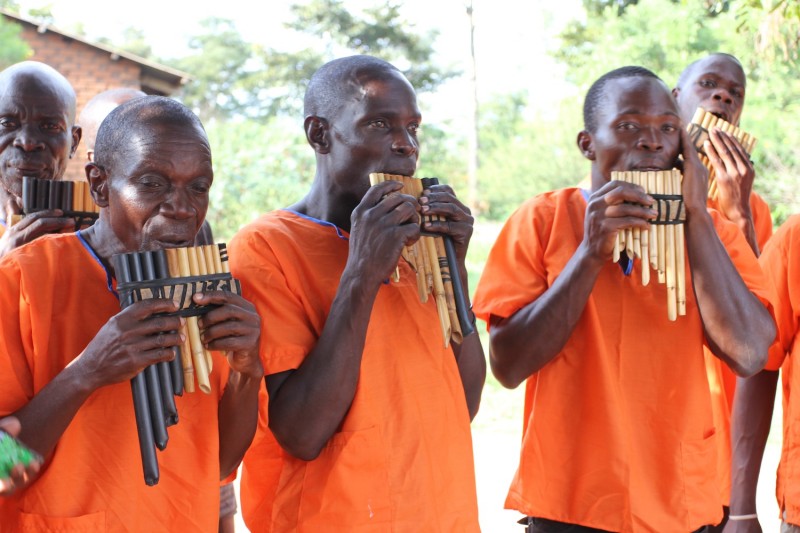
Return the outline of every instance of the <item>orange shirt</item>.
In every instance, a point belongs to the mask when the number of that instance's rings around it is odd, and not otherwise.
[[[703,356],[704,334],[689,275],[686,279],[687,315],[672,323],[667,319],[666,288],[655,279],[642,287],[639,259],[628,277],[610,260],[599,275],[578,324],[560,354],[526,381],[525,416],[520,464],[507,497],[506,506],[530,515],[613,531],[688,532],[720,521],[722,512],[715,472],[716,457],[715,434]],[[586,202],[580,189],[565,189],[536,196],[527,202],[508,220],[491,252],[474,298],[474,309],[479,318],[508,317],[543,294],[551,286],[583,239]],[[767,292],[759,266],[739,231],[712,212],[717,231],[747,285],[766,303]]]
[[[228,373],[227,361],[216,353],[211,377],[212,391],[209,396],[198,392],[176,397],[180,423],[169,429],[169,442],[165,451],[159,452],[160,482],[152,488],[145,485],[143,474],[129,381],[97,389],[83,404],[57,444],[39,480],[11,498],[0,498],[0,521],[2,532],[31,531],[95,532],[217,531],[220,481],[217,421],[217,408]],[[43,236],[3,257],[0,267],[0,417],[23,407],[88,345],[101,327],[120,310],[117,298],[111,291],[105,269],[76,234]]]
[[[800,354],[799,332],[800,328],[800,215],[794,215],[784,222],[767,244],[759,260],[766,277],[772,282],[775,292],[774,301],[778,338],[771,348],[767,369],[773,370],[782,369],[783,397],[783,445],[777,480],[777,496],[780,509],[786,513],[782,520],[792,524],[800,524],[800,399],[796,391],[800,391],[800,372],[793,359]]]
[[[721,496],[725,505],[729,505],[731,485],[731,453],[730,420],[736,383],[736,374],[707,348],[705,351],[706,367],[711,390],[713,414],[718,437],[718,465],[717,470],[720,481]],[[771,215],[768,205],[764,199],[753,191],[750,197],[750,205],[759,249],[763,250],[773,231]],[[708,199],[708,207],[718,210],[718,200]]]
[[[370,318],[355,398],[342,424],[315,461],[302,461],[282,452],[277,490],[271,475],[258,472],[253,453],[246,455],[242,486],[242,500],[268,502],[260,506],[265,513],[271,509],[271,531],[390,531],[403,532],[436,531],[479,531],[469,414],[453,350],[443,347],[433,298],[426,305],[419,302],[413,271],[403,263],[400,283],[387,283],[380,288]],[[244,295],[256,305],[264,323],[261,352],[267,375],[298,368],[317,342],[325,323],[349,253],[348,235],[332,224],[284,210],[268,214],[243,229],[230,243],[232,270],[241,281]],[[243,516],[255,533],[269,530],[265,516]],[[268,431],[263,418],[258,432]]]

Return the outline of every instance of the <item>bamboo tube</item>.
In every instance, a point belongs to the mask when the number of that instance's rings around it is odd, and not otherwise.
[[[657,268],[658,280],[662,284],[666,282],[666,234],[665,227],[662,223],[657,226],[658,240],[658,264]],[[665,194],[664,180],[660,176],[656,176],[655,181],[657,194]]]
[[[191,347],[192,361],[196,370],[196,375],[198,386],[202,392],[208,394],[211,390],[204,349],[200,336],[197,317],[191,316],[187,318],[187,329]],[[198,275],[198,268],[196,254],[189,254],[187,248],[178,248],[178,254],[179,264],[181,271],[181,277],[186,277]]]
[[[190,247],[189,252],[190,254],[194,253],[196,255],[198,268],[197,273],[198,275],[205,276],[211,273],[206,262],[205,251],[201,245],[197,247]],[[213,360],[210,352],[204,345],[203,350],[205,357],[209,375],[213,369]],[[200,317],[198,317],[198,328],[199,326]],[[190,265],[191,267],[191,260]]]
[[[462,343],[463,337],[458,317],[450,267],[445,249],[444,241],[441,237],[433,238],[435,243],[442,280],[445,292],[446,303],[451,329],[451,337],[454,342],[458,344]]]
[[[73,189],[73,193],[72,210],[78,212],[85,212],[85,195],[81,189],[77,188],[78,181]]]
[[[435,298],[438,313],[445,347],[448,347],[451,335],[451,328],[446,300],[445,292],[440,272],[438,260],[434,259],[429,262],[431,269],[433,284],[433,294]],[[422,236],[421,238],[424,242],[429,260],[432,258],[437,258],[436,247],[432,237]]]
[[[642,257],[641,234],[641,228],[633,228],[632,238],[633,242],[633,252],[635,256],[640,258]],[[642,186],[641,180],[640,175],[641,177],[641,172],[628,172],[628,176],[631,182],[636,185]],[[633,261],[634,257],[632,255],[631,260]]]
[[[686,289],[685,254],[685,247],[684,224],[680,223],[675,226],[676,234],[676,253],[677,281],[677,294],[678,316],[686,316]],[[682,174],[678,171],[673,171],[674,193],[682,195]]]
[[[650,266],[654,271],[658,269],[658,258],[659,243],[658,238],[657,225],[651,223],[649,233],[649,244],[650,254],[649,258]],[[647,172],[647,191],[651,194],[655,193],[656,189],[656,180],[655,173],[651,172]],[[648,273],[648,279],[649,277],[649,271]]]
[[[183,370],[184,388],[189,394],[195,392],[195,375],[194,366],[192,359],[191,343],[187,328],[188,321],[181,328],[180,333],[184,335],[184,342],[180,349],[181,365]],[[179,249],[171,248],[165,250],[167,255],[167,259],[170,276],[176,278],[181,276],[181,270],[179,256]],[[186,268],[188,269],[188,257]]]
[[[677,317],[676,271],[675,227],[672,223],[666,226],[666,272],[667,294],[667,300],[668,320],[675,321]],[[673,194],[673,187],[672,180],[665,176],[664,181],[664,194],[670,195]]]

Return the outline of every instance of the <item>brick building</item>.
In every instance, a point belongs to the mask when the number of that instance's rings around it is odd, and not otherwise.
[[[107,89],[121,87],[138,89],[148,94],[169,96],[190,79],[188,74],[105,45],[87,41],[82,38],[1,9],[0,14],[8,21],[19,24],[22,28],[21,36],[34,53],[29,59],[46,63],[60,72],[70,81],[76,92],[78,113],[93,96]],[[81,143],[73,160],[69,163],[65,178],[73,180],[84,179],[84,165],[87,159],[85,148]]]

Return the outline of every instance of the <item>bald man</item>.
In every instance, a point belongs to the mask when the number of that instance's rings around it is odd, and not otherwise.
[[[736,225],[747,240],[754,254],[758,256],[772,235],[772,221],[769,206],[752,188],[756,174],[753,164],[737,139],[731,135],[720,130],[711,130],[705,150],[714,168],[717,194],[708,198],[708,206],[716,210]],[[746,77],[743,67],[737,58],[727,53],[713,53],[691,63],[682,73],[673,91],[683,123],[688,124],[699,106],[734,125],[739,125],[746,98]],[[731,486],[731,449],[730,426],[737,379],[736,375],[714,355],[706,349],[706,365],[712,397],[714,418],[717,434],[718,456],[717,471],[719,476],[721,495],[725,508],[725,520],[710,533],[722,530],[727,520]]]
[[[53,68],[42,63],[27,61],[11,66],[0,73],[0,175],[0,258],[12,250],[45,234],[63,231],[74,227],[74,220],[63,217],[60,210],[41,211],[28,216],[13,226],[8,226],[11,216],[22,214],[22,177],[26,176],[54,180],[62,179],[68,160],[73,157],[81,138],[81,128],[75,124],[76,102],[75,92],[67,80]]]
[[[129,88],[113,88],[99,93],[89,100],[79,115],[78,121],[83,131],[83,141],[86,151],[88,161],[92,163],[93,159],[96,138],[99,127],[105,117],[114,109],[118,106],[132,99],[145,96],[147,94],[140,90]]]

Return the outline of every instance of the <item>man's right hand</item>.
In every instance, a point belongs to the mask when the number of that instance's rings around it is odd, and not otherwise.
[[[592,194],[588,203],[585,222],[583,243],[591,255],[599,261],[605,262],[611,259],[616,238],[619,231],[628,228],[639,228],[645,230],[649,230],[649,221],[655,218],[658,213],[651,207],[654,202],[653,198],[646,194],[642,187],[627,182],[615,181],[610,181]]]
[[[171,360],[174,356],[173,347],[181,345],[184,339],[177,331],[185,319],[175,316],[153,316],[158,314],[177,311],[178,307],[172,300],[160,299],[151,299],[138,302],[126,308],[109,320],[74,362],[81,366],[81,373],[93,389],[131,379],[144,368],[158,362]]]
[[[355,268],[362,280],[377,288],[381,282],[389,277],[396,267],[403,247],[414,243],[419,237],[419,213],[420,205],[413,196],[398,193],[402,188],[402,182],[386,181],[371,187],[351,215],[351,228],[349,246],[348,267]]]
[[[7,227],[5,232],[0,239],[0,258],[4,256],[16,248],[34,240],[39,237],[51,233],[58,233],[67,230],[74,229],[75,221],[70,218],[64,217],[62,210],[47,210],[33,213],[22,218],[17,224]]]

